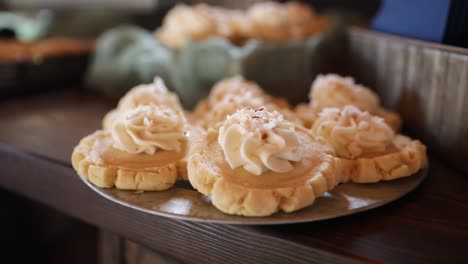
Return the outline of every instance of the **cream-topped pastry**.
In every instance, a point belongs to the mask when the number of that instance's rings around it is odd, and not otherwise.
[[[188,41],[191,40],[201,40],[217,34],[217,29],[216,20],[206,12],[202,4],[192,7],[185,5],[177,5],[172,9],[170,10],[164,19],[163,25],[156,33],[157,38],[163,43],[168,46],[175,47],[180,47]]]
[[[314,122],[317,117],[317,113],[315,113],[314,109],[313,111],[310,105],[305,103],[300,103],[294,108],[294,112],[293,112],[297,118],[301,120],[301,121],[306,128],[311,128]]]
[[[166,105],[170,106],[174,108],[181,108],[181,105],[177,95],[169,91],[163,80],[159,77],[155,77],[153,83],[149,84],[145,84],[139,85],[133,88],[125,95],[120,99],[117,108],[120,110],[126,110],[134,108],[140,105]]]
[[[324,137],[334,148],[338,157],[353,159],[359,156],[363,153],[370,152],[383,152],[391,144],[394,137],[394,131],[384,122],[382,118],[372,115],[367,112],[364,112],[353,106],[346,106],[342,109],[336,108],[326,108],[321,112],[312,129],[316,135]]]
[[[326,75],[319,75],[312,84],[309,96],[313,105],[313,107],[320,111],[327,107],[336,107],[340,108],[349,105],[353,105],[364,111],[375,112],[379,107],[379,100],[376,94],[366,87],[355,83],[352,77],[344,77],[334,74],[330,74]]]
[[[247,80],[241,76],[235,76],[220,81],[215,84],[212,89],[208,98],[211,105],[215,105],[224,100],[226,96],[237,96],[242,97],[253,100],[261,99],[268,100],[271,98],[258,84]]]
[[[179,4],[169,11],[163,21],[162,25],[155,33],[156,37],[159,41],[167,46],[174,48],[179,48],[189,41],[199,41],[218,36],[225,38],[236,44],[244,42],[251,32],[250,23],[245,14],[239,10],[232,10],[224,8],[211,6],[204,4],[198,4],[191,6]]]
[[[141,105],[123,113],[112,123],[111,135],[114,141],[113,147],[131,154],[141,154],[139,153],[153,154],[159,149],[178,152],[181,150],[182,142],[187,140],[185,128],[185,120],[181,111],[175,110],[166,106]]]
[[[228,94],[223,98],[216,103],[216,104],[208,114],[207,117],[210,119],[209,124],[215,124],[219,122],[224,121],[228,115],[235,113],[239,109],[246,107],[255,108],[260,108],[266,104],[265,100],[261,97],[251,97],[250,93],[246,92],[248,93],[242,95]]]
[[[218,129],[210,129],[207,134],[194,143],[190,151],[188,162],[188,178],[193,187],[203,194],[211,195],[213,205],[225,213],[249,216],[263,216],[270,215],[279,210],[290,212],[301,209],[313,203],[315,199],[336,186],[340,181],[335,172],[334,151],[324,140],[315,138],[303,127],[294,125],[286,120],[277,112],[269,112],[263,108],[259,109],[241,109],[225,120]]]
[[[269,96],[256,84],[246,80],[240,76],[236,76],[219,81],[213,86],[207,99],[200,101],[194,109],[193,116],[197,123],[203,127],[207,128],[215,125],[219,122],[224,121],[228,115],[233,114],[238,109],[245,107],[258,108],[264,105]]]
[[[72,156],[72,163],[78,174],[99,187],[109,188],[114,186],[120,189],[153,191],[154,190],[165,190],[173,186],[180,174],[185,174],[185,159],[190,143],[190,136],[183,113],[180,109],[162,105],[151,105],[140,105],[135,108],[121,112],[112,123],[112,128],[108,131],[104,130],[98,131],[84,138],[74,150]]]
[[[153,83],[149,84],[145,84],[139,85],[133,88],[124,95],[119,101],[116,109],[112,110],[104,117],[103,122],[103,129],[109,130],[112,126],[112,122],[117,118],[120,113],[127,110],[132,109],[140,105],[165,105],[175,109],[183,110],[178,97],[175,93],[169,91],[163,81],[160,77],[155,77]]]
[[[257,175],[261,175],[264,171],[269,170],[279,173],[284,173],[292,170],[294,166],[290,163],[300,161],[302,157],[299,146],[299,139],[294,126],[291,122],[286,121],[278,112],[266,112],[263,107],[258,109],[243,109],[239,110],[234,114],[228,117],[219,130],[218,144],[219,143],[227,161],[232,169],[242,166],[246,170],[251,173]]]
[[[257,84],[246,80],[242,77],[236,76],[221,81],[216,84],[211,91],[207,99],[200,102],[196,107],[194,111],[193,116],[197,123],[206,128],[215,126],[226,119],[228,115],[234,114],[238,109],[245,108],[258,108],[263,107],[270,111],[277,111],[284,115],[287,120],[302,125],[302,121],[289,109],[289,104],[284,100],[280,98],[273,98],[269,95]]]
[[[204,4],[197,4],[192,6],[182,5],[177,5],[167,13],[162,25],[155,33],[157,39],[162,43],[172,48],[180,48],[190,41],[201,41],[213,37],[221,37],[235,44],[242,44],[248,39],[252,38],[267,41],[282,41],[304,39],[324,29],[327,24],[327,20],[317,15],[311,7],[305,4],[295,2],[285,3],[266,2],[253,4],[247,11],[239,10],[232,10],[220,7],[216,7]]]
[[[343,77],[336,74],[329,74],[325,75],[318,75],[312,84],[309,96],[310,101],[309,105],[298,105],[295,110],[297,115],[302,119],[304,123],[313,124],[313,120],[317,118],[319,113],[325,108],[333,107],[342,108],[348,105],[352,105],[363,111],[382,117],[387,124],[395,131],[399,130],[401,126],[401,119],[397,113],[387,110],[380,106],[379,97],[372,91],[366,87],[355,83],[353,78],[349,77]]]
[[[326,108],[320,113],[311,130],[314,135],[322,137],[332,145],[336,152],[341,176],[343,182],[350,180],[357,182],[375,182],[381,180],[389,180],[402,177],[410,176],[426,165],[426,152],[425,147],[421,142],[414,140],[402,135],[395,135],[394,131],[386,124],[382,118],[372,115],[353,106],[346,106],[343,108]]]
[[[247,17],[251,23],[252,27],[252,33],[253,37],[270,41],[277,41],[299,39],[303,39],[320,31],[326,26],[326,20],[318,16],[310,6],[296,2],[281,3],[273,2],[263,2],[253,5],[247,12]]]

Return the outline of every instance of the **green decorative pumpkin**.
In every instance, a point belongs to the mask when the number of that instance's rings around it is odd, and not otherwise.
[[[50,11],[42,11],[30,14],[25,14],[1,11],[0,12],[0,32],[8,31],[12,32],[13,36],[10,36],[14,39],[17,39],[21,41],[32,41],[37,40],[43,37],[47,34],[53,19],[53,15]]]

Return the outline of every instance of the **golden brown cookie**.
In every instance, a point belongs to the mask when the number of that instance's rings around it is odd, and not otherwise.
[[[111,188],[115,186],[119,189],[131,190],[158,191],[171,188],[177,180],[178,176],[176,165],[178,160],[182,159],[184,153],[176,154],[168,152],[159,152],[155,155],[142,154],[140,155],[132,155],[112,147],[112,141],[108,132],[102,131],[98,131],[81,140],[79,144],[74,150],[72,156],[72,163],[73,167],[78,173],[82,177],[88,180],[95,185],[102,188]]]
[[[302,103],[298,105],[294,108],[294,112],[297,118],[303,123],[304,127],[309,128],[311,128],[314,122],[317,117],[317,113],[313,110],[309,104]]]
[[[155,33],[156,38],[165,45],[172,48],[179,48],[189,41],[199,41],[207,39],[211,37],[222,37],[236,44],[240,44],[244,42],[250,34],[250,24],[243,12],[236,10],[231,10],[224,8],[211,6],[204,4],[198,4],[191,6],[179,4],[169,11],[163,21],[162,25]]]
[[[72,164],[78,174],[99,187],[110,188],[114,186],[120,189],[150,191],[167,189],[173,186],[179,175],[177,168],[181,160],[185,159],[189,146],[189,137],[184,118],[182,112],[165,106],[140,106],[122,113],[112,124],[110,131],[98,131],[84,138],[74,150],[72,156]]]
[[[172,48],[180,48],[190,41],[200,41],[215,37],[221,37],[235,44],[242,44],[249,39],[258,39],[264,41],[278,41],[299,40],[304,39],[316,33],[324,30],[328,26],[328,21],[325,17],[318,16],[310,6],[294,2],[287,3],[265,2],[253,4],[247,11],[237,10],[232,10],[220,7],[216,7],[205,4],[198,4],[191,6],[181,4],[176,6],[170,10],[164,19],[161,27],[155,31],[155,35],[158,40],[165,45]]]
[[[326,19],[317,15],[312,8],[308,5],[296,2],[281,3],[273,2],[265,2],[255,4],[247,10],[247,17],[251,24],[252,30],[251,37],[254,38],[266,41],[280,41],[304,39],[316,33],[324,30],[328,23]]]
[[[206,130],[198,126],[194,125],[190,125],[188,126],[189,130],[188,129],[189,133],[187,136],[189,140],[188,141],[188,148],[187,155],[176,164],[179,177],[184,180],[188,180],[188,170],[187,166],[188,154],[191,149],[198,140],[206,134]]]
[[[274,98],[268,94],[256,83],[246,80],[240,76],[235,77],[228,78],[221,81],[214,85],[207,99],[200,101],[195,108],[193,115],[195,122],[206,129],[215,126],[220,122],[224,121],[228,115],[234,114],[237,110],[245,107],[250,108],[259,108],[263,107],[270,111],[278,111],[282,113],[287,120],[302,126],[302,122],[290,108],[288,102],[283,98]]]
[[[310,103],[307,105],[298,105],[295,110],[297,115],[302,119],[304,123],[309,124],[316,119],[318,115],[324,108],[333,107],[342,108],[348,105],[352,105],[363,111],[367,111],[384,119],[386,123],[392,127],[395,131],[399,131],[401,127],[401,119],[398,113],[385,109],[380,105],[378,96],[368,88],[355,83],[351,77],[344,77],[335,74],[319,75],[312,84],[309,95]]]
[[[211,195],[213,205],[225,213],[248,216],[267,216],[279,211],[290,212],[298,210],[312,204],[314,200],[337,185],[340,180],[335,173],[333,149],[322,140],[317,139],[304,129],[284,120],[279,113],[272,113],[262,110],[243,109],[228,118],[218,130],[210,129],[206,135],[196,142],[190,151],[188,166],[189,180],[193,187],[203,194]]]
[[[337,159],[337,173],[342,175],[342,182],[352,181],[359,183],[370,183],[385,180],[392,180],[413,175],[421,169],[427,166],[426,147],[418,140],[412,140],[411,138],[401,135],[396,135],[391,145],[385,152],[368,154],[354,159],[349,159],[341,158]]]
[[[315,136],[322,137],[334,148],[337,156],[337,169],[342,178],[342,182],[352,181],[362,183],[377,182],[381,180],[391,180],[412,175],[427,165],[426,148],[421,142],[402,135],[396,135],[390,126],[387,125],[382,118],[370,114],[362,111],[353,106],[347,106],[341,109],[337,108],[325,108],[319,115],[312,128],[312,132]]]

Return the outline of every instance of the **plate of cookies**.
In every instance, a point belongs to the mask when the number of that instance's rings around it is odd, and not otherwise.
[[[292,107],[286,99],[272,97],[259,85],[240,76],[230,77],[216,83],[207,98],[200,101],[192,112],[183,108],[177,95],[168,89],[161,78],[156,77],[153,83],[138,85],[121,98],[116,108],[104,117],[101,129],[82,139],[72,152],[72,165],[87,185],[106,198],[123,205],[155,215],[186,220],[231,224],[279,224],[308,222],[334,218],[359,212],[384,205],[403,196],[417,187],[426,177],[428,164],[425,144],[399,133],[402,118],[396,113],[382,107],[376,94],[366,87],[355,83],[352,78],[331,74],[317,76],[311,85],[308,103]]]

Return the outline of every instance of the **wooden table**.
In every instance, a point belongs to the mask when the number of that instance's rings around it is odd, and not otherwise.
[[[468,261],[468,177],[431,157],[429,177],[418,189],[398,201],[374,210],[337,219],[305,224],[270,226],[239,226],[197,223],[170,219],[147,214],[109,201],[95,193],[81,181],[70,165],[71,150],[81,138],[99,127],[102,115],[113,106],[97,97],[75,92],[58,92],[47,95],[11,100],[0,104],[0,186],[61,211],[104,230],[104,241],[113,245],[111,252],[104,252],[104,262],[120,261],[116,252],[132,245],[124,241],[131,240],[151,251],[160,252],[178,261],[190,263],[229,263],[233,262],[252,263],[344,263],[367,262],[416,263],[460,263]]]

